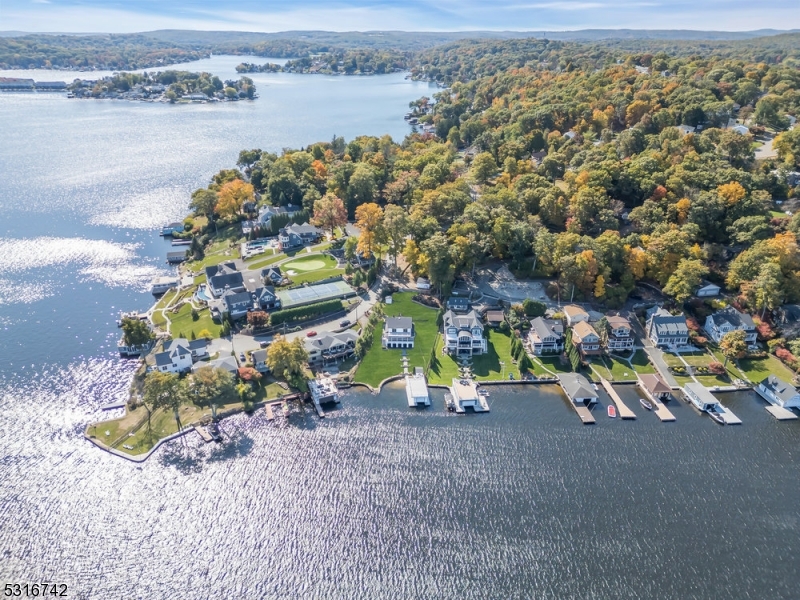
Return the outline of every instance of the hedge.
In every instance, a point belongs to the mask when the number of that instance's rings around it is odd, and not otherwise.
[[[303,320],[342,310],[343,306],[341,300],[335,299],[304,306],[276,311],[270,315],[270,325],[278,325],[295,321]]]

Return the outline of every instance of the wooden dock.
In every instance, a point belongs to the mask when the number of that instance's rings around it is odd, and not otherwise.
[[[621,419],[636,419],[635,413],[630,409],[627,406],[621,399],[612,386],[610,382],[603,378],[599,379],[604,389],[616,406],[619,415]]]
[[[270,403],[265,406],[266,418],[270,421],[274,420],[274,415],[273,411],[272,406]]]
[[[324,418],[325,414],[319,401],[319,400],[314,399],[313,402],[315,409],[317,413],[320,418]]]
[[[587,407],[581,405],[577,405],[572,402],[570,402],[577,413],[583,424],[595,424],[596,421],[591,412]]]
[[[794,420],[799,419],[797,415],[789,410],[780,406],[774,405],[768,405],[764,408],[774,417],[780,421],[790,420]]]
[[[741,424],[742,422],[731,410],[719,403],[719,409],[718,411],[721,415],[726,425],[732,425]]]
[[[203,440],[205,443],[209,443],[213,441],[212,437],[204,426],[200,425],[195,425],[194,428]]]
[[[653,405],[653,411],[659,419],[663,422],[672,422],[676,421],[675,416],[667,409],[665,405],[656,399],[652,399],[651,401]]]

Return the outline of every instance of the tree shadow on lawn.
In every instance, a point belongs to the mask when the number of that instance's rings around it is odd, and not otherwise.
[[[473,357],[473,363],[472,370],[473,374],[479,377],[488,377],[490,373],[500,374],[502,368],[499,356],[496,351],[493,344],[489,344],[487,353],[479,355]],[[511,372],[516,366],[512,364],[506,364],[506,371]]]

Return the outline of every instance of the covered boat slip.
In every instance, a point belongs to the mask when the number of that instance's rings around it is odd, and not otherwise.
[[[414,375],[406,375],[405,379],[406,387],[406,393],[409,407],[426,406],[430,406],[430,399],[426,379],[421,369],[417,368]]]
[[[693,382],[684,385],[683,392],[689,402],[702,412],[714,413],[720,416],[726,425],[742,424],[742,421],[729,409],[723,406],[715,396],[706,388],[700,383]]]

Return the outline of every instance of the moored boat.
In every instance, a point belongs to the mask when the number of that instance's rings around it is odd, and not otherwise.
[[[609,418],[616,418],[617,414],[616,413],[616,408],[612,405],[608,405],[607,409],[607,413]]]
[[[642,407],[649,411],[652,411],[653,407],[653,406],[650,402],[643,398],[639,398],[639,401]]]
[[[723,417],[720,413],[718,413],[715,411],[709,410],[711,411],[707,411],[707,414],[716,422],[721,425],[725,425],[725,421]]]

